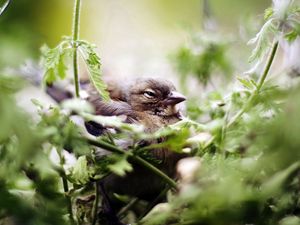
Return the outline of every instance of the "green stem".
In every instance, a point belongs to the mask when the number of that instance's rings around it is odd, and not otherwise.
[[[262,87],[267,76],[273,62],[276,54],[276,52],[278,48],[278,41],[275,41],[273,44],[272,49],[270,54],[266,65],[262,76],[260,78],[258,82],[257,91],[260,91],[261,87]]]
[[[63,168],[64,161],[65,161],[64,157],[61,153],[61,151],[57,151],[58,154],[60,158],[60,162],[61,166],[59,172],[62,179],[64,192],[66,200],[67,200],[67,206],[69,214],[69,218],[72,225],[76,224],[75,223],[73,213],[72,206],[72,202],[68,192],[69,192],[68,182],[66,178],[65,172]]]
[[[97,221],[97,214],[99,199],[100,195],[99,191],[100,192],[98,187],[96,182],[95,184],[95,199],[92,211],[92,225],[96,225]]]
[[[249,108],[249,107],[254,99],[260,91],[270,70],[270,69],[275,57],[277,49],[278,49],[278,41],[274,41],[270,54],[268,58],[267,63],[264,69],[263,73],[260,78],[259,78],[257,87],[255,91],[253,91],[251,95],[240,111],[238,111],[236,115],[232,117],[232,118],[227,125],[227,128],[233,125]]]
[[[64,175],[62,177],[63,186],[65,194],[65,197],[67,201],[67,206],[69,214],[69,218],[71,222],[71,224],[75,224],[74,217],[73,218],[72,202],[70,196],[68,194],[69,191],[68,182]]]
[[[89,139],[85,139],[89,144],[94,146],[99,147],[111,152],[119,154],[126,154],[129,152],[126,152],[126,151],[115,146],[101,140],[95,140]]]
[[[120,154],[125,154],[127,155],[137,163],[143,166],[151,171],[160,177],[171,187],[175,189],[177,188],[176,182],[169,177],[164,173],[148,162],[142,158],[136,155],[129,151],[126,151],[108,143],[100,140],[96,141],[95,140],[87,139],[87,142],[92,145],[99,147],[112,152]]]
[[[75,93],[76,97],[80,97],[79,92],[79,88],[78,69],[78,64],[77,43],[79,36],[79,25],[81,2],[81,0],[75,0],[74,6],[73,23],[72,40],[73,38],[73,67],[74,77],[75,89]]]
[[[220,144],[221,148],[219,148],[224,150],[222,152],[224,157],[226,156],[226,152],[224,146],[224,141],[226,137],[227,131],[226,133],[227,129],[227,125],[229,120],[230,110],[232,106],[232,101],[230,101],[230,103],[225,115],[224,119],[224,123],[222,127]]]

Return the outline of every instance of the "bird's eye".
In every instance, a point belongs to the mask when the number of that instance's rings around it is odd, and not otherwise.
[[[150,98],[154,98],[156,95],[156,93],[152,90],[148,89],[143,93],[145,97]]]

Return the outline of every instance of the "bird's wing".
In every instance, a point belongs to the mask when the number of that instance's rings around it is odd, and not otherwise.
[[[131,107],[128,103],[124,101],[120,101],[119,99],[113,98],[112,99],[112,96],[110,101],[104,101],[97,91],[93,88],[94,87],[88,89],[88,95],[87,100],[94,106],[96,115],[111,116],[121,116],[119,115],[133,116],[133,112]]]

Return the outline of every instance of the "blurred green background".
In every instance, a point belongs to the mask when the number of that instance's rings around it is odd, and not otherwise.
[[[190,0],[186,1],[178,0],[112,0],[85,0],[82,7],[81,28],[81,38],[97,44],[102,59],[104,73],[117,75],[142,74],[149,75],[154,73],[160,76],[168,73],[169,69],[165,60],[170,51],[186,40],[189,33],[202,30],[203,8],[203,0]],[[62,36],[71,34],[73,1],[69,0],[14,0],[0,18],[0,68],[20,66],[27,59],[33,58],[38,59],[40,46],[45,43],[53,47],[59,42]],[[250,15],[261,15],[266,7],[272,3],[268,0],[254,0],[250,1],[228,0],[209,0],[212,15],[218,26],[218,30],[237,34],[240,22]]]

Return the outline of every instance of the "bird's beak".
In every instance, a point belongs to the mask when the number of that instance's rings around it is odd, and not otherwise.
[[[163,102],[165,105],[175,105],[186,100],[186,97],[180,93],[175,91],[172,91],[168,96]]]

